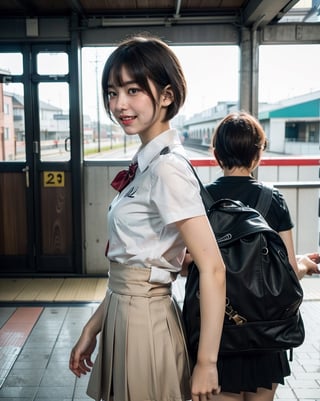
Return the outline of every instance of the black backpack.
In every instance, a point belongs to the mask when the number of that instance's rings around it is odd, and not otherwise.
[[[278,233],[271,228],[260,213],[255,209],[246,206],[239,201],[224,199],[214,202],[197,177],[201,187],[201,194],[226,267],[226,277],[227,297],[224,323],[219,353],[224,354],[254,353],[285,350],[300,346],[304,340],[304,327],[299,308],[303,299],[303,291],[296,275],[289,262],[286,248]],[[199,273],[196,265],[192,263],[189,267],[189,273],[186,281],[183,314],[189,351],[192,362],[196,361],[199,337],[200,319],[199,294]],[[257,206],[265,216],[270,205],[272,196],[272,188],[264,186]]]

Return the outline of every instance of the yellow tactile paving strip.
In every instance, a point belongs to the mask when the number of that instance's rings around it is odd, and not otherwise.
[[[0,278],[0,302],[99,302],[104,298],[108,282],[107,278]]]

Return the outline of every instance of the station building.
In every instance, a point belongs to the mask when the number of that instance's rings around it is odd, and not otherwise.
[[[272,153],[284,155],[320,155],[320,91],[316,91],[304,95],[291,98],[272,104],[264,103],[259,105],[258,117],[266,133],[268,140],[268,151]],[[195,115],[185,122],[182,128],[185,144],[201,148],[206,148],[211,146],[211,139],[215,128],[221,119],[228,113],[239,109],[237,102],[220,102],[216,106]]]

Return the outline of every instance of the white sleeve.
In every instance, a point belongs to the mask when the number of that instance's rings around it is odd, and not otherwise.
[[[152,179],[151,200],[156,206],[165,224],[170,224],[174,222],[197,216],[206,214],[204,206],[201,197],[199,184],[192,170],[186,161],[171,153],[160,158],[151,168]]]

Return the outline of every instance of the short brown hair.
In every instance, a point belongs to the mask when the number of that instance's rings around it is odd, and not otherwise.
[[[173,93],[173,101],[168,107],[165,121],[172,119],[183,105],[186,97],[186,82],[181,65],[177,57],[170,47],[160,39],[156,37],[144,35],[138,35],[123,41],[114,51],[107,60],[102,75],[102,86],[104,97],[104,103],[107,113],[111,118],[108,95],[108,85],[111,74],[118,86],[122,85],[121,71],[123,66],[141,88],[146,91],[152,100],[155,109],[157,102],[153,95],[147,79],[150,79],[155,85],[159,95],[165,87],[169,85]]]
[[[220,122],[216,128],[213,136],[212,145],[214,149],[217,160],[221,167],[231,169],[235,167],[242,167],[251,168],[253,160],[258,160],[261,148],[265,149],[266,143],[266,136],[264,131],[258,120],[250,114],[242,111],[243,112],[233,112],[229,114]]]

